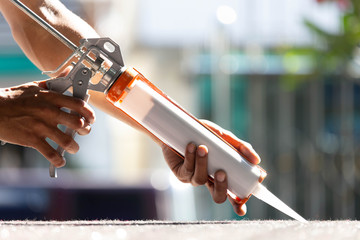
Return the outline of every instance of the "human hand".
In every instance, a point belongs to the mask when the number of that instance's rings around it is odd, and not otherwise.
[[[60,94],[43,88],[45,82],[35,82],[9,88],[0,89],[0,139],[6,142],[36,149],[56,167],[61,167],[65,165],[65,160],[45,139],[49,138],[70,153],[75,153],[79,150],[79,146],[72,137],[65,134],[58,128],[58,124],[64,125],[69,128],[74,129],[79,135],[85,135],[89,133],[91,129],[90,125],[95,121],[95,114],[88,104],[82,100]],[[60,108],[65,108],[74,111],[79,114],[73,114],[65,112]]]
[[[228,198],[236,213],[241,216],[245,215],[246,211],[246,206],[239,197],[227,195],[227,190],[228,186],[226,173],[222,170],[219,170],[215,173],[213,182],[209,180],[207,169],[207,157],[208,151],[207,147],[203,145],[197,146],[193,143],[189,143],[186,149],[185,158],[183,158],[178,155],[170,148],[163,144],[162,147],[164,157],[171,170],[179,180],[185,183],[191,183],[193,186],[206,185],[215,203],[223,203]],[[209,121],[202,121],[205,125],[221,137],[236,149],[250,162],[254,164],[260,163],[260,158],[250,144],[237,138],[235,135],[228,131]]]

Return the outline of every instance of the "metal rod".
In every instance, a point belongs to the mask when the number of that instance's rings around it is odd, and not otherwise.
[[[20,1],[18,0],[10,0],[11,2],[21,10],[35,21],[55,37],[72,50],[75,51],[77,50],[77,46],[72,42],[68,39],[62,34],[49,24],[40,17],[25,5]]]

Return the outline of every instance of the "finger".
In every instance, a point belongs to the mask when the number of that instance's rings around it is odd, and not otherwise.
[[[79,149],[79,146],[72,137],[73,136],[70,136],[61,131],[62,130],[56,129],[58,130],[54,130],[53,134],[49,134],[49,136],[48,137],[60,146],[66,151],[72,154],[76,153]]]
[[[90,133],[91,131],[91,126],[90,124],[85,122],[84,125],[84,127],[76,130],[76,132],[80,135],[86,135]]]
[[[214,184],[212,197],[213,197],[214,202],[218,203],[222,203],[226,201],[227,197],[227,181],[225,172],[221,170],[218,170],[214,175]]]
[[[250,144],[241,140],[238,139],[239,142],[237,147],[235,148],[239,150],[248,161],[254,164],[258,164],[261,162],[261,158],[260,157]]]
[[[195,169],[191,182],[194,186],[202,185],[206,183],[208,179],[207,165],[207,161],[208,151],[207,147],[203,145],[198,146],[196,153],[195,168]]]
[[[56,125],[59,124],[63,125],[67,127],[77,131],[80,135],[85,135],[89,133],[91,129],[90,124],[77,114],[69,113],[63,111],[59,109],[57,115],[59,116],[55,119],[56,121]]]
[[[53,148],[44,140],[40,140],[32,147],[38,150],[48,161],[56,167],[59,167],[57,168],[64,166],[66,162],[64,158]]]
[[[94,111],[87,102],[84,101],[79,99],[80,100],[79,104],[76,105],[72,110],[73,110],[82,116],[88,123],[93,124],[95,121],[95,113]]]
[[[92,124],[95,122],[95,114],[94,110],[90,107],[90,105],[84,101],[80,99],[73,98],[71,97],[72,99],[68,102],[66,102],[66,106],[64,103],[63,107],[67,108],[76,112],[80,115],[88,122]]]
[[[36,131],[45,138],[49,138],[50,139],[60,146],[66,151],[70,153],[75,153],[79,150],[79,146],[72,137],[66,134],[56,127],[51,127],[46,125],[46,124],[38,124],[37,130],[40,125],[41,125],[41,130]]]
[[[249,143],[243,141],[238,138],[232,133],[223,129],[215,124],[207,121],[204,121],[207,127],[208,127],[217,134],[221,137],[236,149],[250,162],[254,164],[258,164],[262,161],[261,160],[259,156]]]
[[[228,198],[230,202],[233,207],[234,212],[240,216],[244,216],[245,215],[247,211],[247,207],[246,207],[245,203],[242,202],[240,198],[236,197],[235,198],[235,199],[229,195],[228,194]]]
[[[84,101],[80,99],[69,96],[64,95],[54,92],[42,92],[42,96],[49,101],[61,108],[66,108],[74,111],[81,115],[83,117],[84,117],[87,122],[91,123],[91,124],[95,122],[95,113],[93,109]]]
[[[78,115],[79,114],[66,112],[56,107],[52,106],[48,106],[44,107],[40,107],[35,110],[33,109],[28,109],[29,113],[35,115],[44,122],[48,122],[49,125],[57,126],[58,124],[63,125],[69,128],[74,130],[81,135],[85,135],[90,133],[91,129],[90,124],[80,116]]]
[[[174,150],[169,147],[165,144],[162,144],[161,146],[164,157],[171,170],[177,178],[181,181],[186,183],[191,182],[185,178],[185,177],[181,175],[183,172],[182,167],[184,162],[184,158],[182,156],[180,157],[176,152],[175,154]]]
[[[181,171],[182,171],[181,176],[183,176],[189,183],[194,173],[195,168],[196,150],[196,145],[193,143],[191,143],[187,145],[186,149],[185,156]]]

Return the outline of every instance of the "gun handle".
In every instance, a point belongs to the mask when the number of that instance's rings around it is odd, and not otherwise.
[[[49,171],[49,173],[50,177],[55,178],[57,178],[57,171],[56,167],[52,164],[50,164]],[[66,134],[72,137],[73,138],[75,137],[76,131],[69,128],[66,128],[65,133]],[[63,158],[65,154],[65,150],[60,146],[57,147],[57,151]]]
[[[57,171],[56,167],[52,164],[50,164],[49,169],[49,174],[51,178],[57,178]],[[68,128],[65,129],[65,134],[74,138],[76,134],[76,131],[72,129]],[[60,146],[57,147],[57,151],[63,158],[65,154],[65,150]],[[89,97],[88,93],[85,97],[84,101],[88,102],[89,98]],[[76,114],[76,112],[72,111],[71,112],[72,114]]]

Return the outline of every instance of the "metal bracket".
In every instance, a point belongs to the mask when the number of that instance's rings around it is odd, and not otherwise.
[[[73,88],[73,96],[77,98],[84,99],[82,100],[88,101],[88,95],[87,93],[90,80],[93,74],[91,70],[83,65],[82,66],[79,64],[73,69],[67,77],[60,78],[47,81],[47,87],[51,90],[61,93],[63,93],[67,90],[72,86]],[[50,164],[49,171],[50,177],[57,178],[57,173],[56,169],[54,165]],[[75,130],[70,129],[66,127],[65,133],[73,138],[76,134]],[[58,146],[57,151],[64,158],[65,150],[60,146]],[[73,113],[75,112],[70,112]]]

